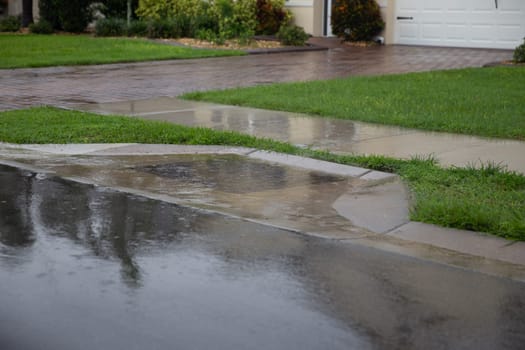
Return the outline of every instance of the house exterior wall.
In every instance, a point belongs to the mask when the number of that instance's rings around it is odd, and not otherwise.
[[[314,0],[290,0],[286,2],[286,8],[292,13],[293,17],[294,24],[304,28],[305,32],[309,34],[316,35],[314,27],[315,25],[314,8],[313,6]]]
[[[17,16],[21,14],[22,12],[22,0],[8,0],[8,10],[7,14],[10,16]]]
[[[313,9],[314,7],[314,32],[311,34],[315,36],[320,36],[324,35],[324,23],[325,1],[327,0],[314,0]]]
[[[305,32],[314,36],[322,36],[324,29],[324,8],[325,0],[287,0],[285,3],[286,8],[293,14],[295,24],[304,28]]]
[[[330,6],[330,0],[287,0],[285,3],[286,8],[291,11],[294,17],[294,23],[299,26],[303,27],[307,33],[316,36],[324,36],[325,6]],[[384,34],[385,38],[389,35],[393,38],[393,33],[387,30],[392,26],[388,24],[393,22],[394,0],[377,0],[380,7],[383,18],[387,24],[386,29]]]
[[[12,16],[18,16],[22,14],[22,0],[8,0],[7,3],[8,4],[7,9],[7,15]],[[38,0],[33,0],[33,17],[35,21],[38,20],[39,16],[39,11]]]
[[[392,44],[394,41],[394,34],[395,12],[395,0],[377,0],[381,10],[381,14],[385,23],[385,28],[382,34],[385,40],[385,44]]]

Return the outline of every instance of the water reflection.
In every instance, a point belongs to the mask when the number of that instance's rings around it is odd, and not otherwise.
[[[149,173],[166,178],[173,179],[192,186],[196,184],[203,185],[210,189],[231,193],[240,194],[276,190],[283,190],[287,187],[301,182],[305,182],[310,185],[315,185],[345,181],[345,178],[327,174],[311,172],[303,175],[299,172],[293,172],[283,166],[279,166],[264,162],[253,161],[239,156],[223,156],[219,157],[207,156],[199,159],[194,157],[190,160],[175,160],[168,163],[138,167],[136,169],[140,171]]]
[[[9,349],[184,348],[369,349],[430,349],[435,348],[520,349],[525,340],[525,284],[464,271],[357,246],[299,236],[287,232],[129,195],[0,167],[2,214],[0,224],[1,252],[11,260],[19,253],[23,259],[14,259],[19,268],[15,270],[3,257],[0,261],[0,342]]]
[[[34,234],[33,225],[29,211],[32,194],[33,179],[37,175],[27,172],[21,172],[15,176],[10,173],[0,172],[0,184],[3,189],[9,189],[9,191],[2,191],[0,198],[0,243],[12,247],[30,247],[34,242]]]
[[[121,265],[122,280],[131,287],[140,285],[141,275],[140,268],[134,258],[137,250],[147,248],[152,245],[158,246],[175,239],[181,232],[188,232],[194,227],[195,213],[188,209],[177,207],[177,216],[173,212],[173,207],[160,202],[143,200],[83,185],[68,182],[57,178],[52,180],[37,179],[36,175],[18,171],[1,171],[2,190],[1,194],[2,214],[0,218],[0,242],[10,247],[29,246],[34,243],[36,234],[66,238],[89,249],[94,256],[106,259],[118,259]]]

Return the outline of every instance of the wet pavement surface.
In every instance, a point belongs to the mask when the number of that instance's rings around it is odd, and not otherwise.
[[[369,48],[349,47],[338,47],[327,51],[290,53],[207,59],[161,61],[127,64],[113,64],[109,65],[0,70],[0,110],[12,109],[42,105],[73,106],[80,103],[94,103],[124,101],[164,96],[177,96],[183,93],[192,91],[267,84],[277,82],[325,79],[357,75],[367,75],[388,74],[482,66],[488,63],[512,59],[512,50],[499,50],[417,47],[411,46],[378,46]]]
[[[525,341],[525,283],[411,258],[351,243],[309,237],[236,219],[60,179],[49,175],[0,166],[0,206],[3,214],[0,219],[0,341],[3,349],[174,349],[295,349],[521,349]]]
[[[153,198],[227,214],[267,224],[330,238],[352,238],[365,236],[371,232],[384,233],[408,222],[408,206],[406,189],[396,177],[386,173],[374,172],[359,168],[347,167],[355,177],[339,175],[316,170],[308,170],[277,163],[256,158],[265,158],[258,151],[247,149],[236,154],[195,154],[131,156],[113,154],[111,149],[83,155],[58,155],[24,151],[15,151],[9,156],[6,152],[2,157],[69,179],[144,195]],[[136,146],[128,146],[117,151],[131,150]],[[379,197],[376,192],[385,192]],[[356,196],[361,197],[360,201],[355,200]]]
[[[193,207],[310,236],[353,242],[376,248],[495,275],[521,280],[525,280],[525,242],[513,242],[475,232],[450,229],[409,221],[410,196],[404,184],[393,174],[295,156],[238,147],[124,144],[22,145],[0,143],[0,164],[57,176],[77,182],[110,188],[115,190],[165,202]]]
[[[525,173],[525,142],[513,140],[493,139],[446,133],[431,132],[330,118],[311,117],[303,114],[263,110],[189,101],[166,97],[143,100],[109,103],[79,105],[74,108],[93,112],[128,115],[150,120],[161,120],[191,126],[198,126],[221,130],[232,130],[260,137],[268,138],[336,153],[377,154],[406,159],[416,156],[433,156],[446,166],[460,166],[485,164],[489,162],[506,166],[511,170]]]
[[[395,179],[358,169],[304,170],[275,163],[275,157],[254,150],[214,155],[167,155],[153,151],[142,158],[125,154],[145,147],[131,144],[118,150],[99,145],[93,154],[70,154],[32,152],[30,147],[0,159],[34,171],[20,170],[0,165],[0,349],[261,349],[521,349],[525,341],[525,267],[521,247],[494,239],[482,256],[470,240],[459,239],[472,250],[461,253],[434,245],[418,244],[414,237],[428,232],[420,241],[432,241],[436,231],[409,222],[405,188]],[[198,60],[34,69],[0,70],[0,110],[47,104],[72,107],[85,103],[102,103],[175,95],[190,91],[369,74],[385,74],[476,66],[511,58],[511,51],[390,46],[370,48],[337,48],[327,51]],[[240,109],[219,107],[178,111],[143,109],[138,102],[121,105],[83,107],[130,114],[152,119],[168,119],[178,123],[236,130],[319,148],[347,152],[347,146],[374,144],[375,140],[411,135],[411,131],[394,128],[380,129],[359,123],[341,125],[324,120],[260,112],[244,113]],[[304,166],[305,160],[288,158],[284,161]],[[511,252],[506,261],[497,255],[504,249]],[[451,241],[457,242],[460,232],[449,232]],[[467,148],[481,147],[476,139]]]

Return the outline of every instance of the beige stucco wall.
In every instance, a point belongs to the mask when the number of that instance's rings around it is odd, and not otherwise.
[[[295,25],[296,24],[303,27],[307,33],[317,36],[323,36],[324,22],[324,0],[312,0],[310,4],[307,0],[290,0],[286,2],[286,7],[291,11],[294,16]],[[386,43],[392,43],[394,38],[393,27],[395,19],[394,16],[395,0],[376,0],[380,7],[383,18],[386,24],[383,34]],[[303,6],[294,5],[299,3]]]
[[[8,15],[11,16],[17,16],[21,14],[22,12],[22,0],[9,0],[8,3]]]
[[[396,0],[378,0],[378,3],[381,9],[381,13],[384,21],[385,21],[385,29],[382,35],[384,36],[385,40],[385,44],[392,44],[394,41],[394,32],[395,14],[395,10]]]
[[[286,8],[288,8],[291,12],[293,16],[293,20],[294,24],[304,28],[305,32],[312,35],[316,35],[314,28],[314,10],[312,6],[290,6]]]
[[[22,0],[8,0],[8,10],[7,14],[10,16],[17,16],[22,14]],[[35,21],[38,20],[39,17],[38,0],[33,0],[33,17]]]
[[[324,0],[314,0],[313,9],[314,7],[314,31],[313,35],[316,36],[322,36],[324,31]]]
[[[286,8],[290,10],[294,17],[294,23],[299,26],[303,27],[307,33],[316,36],[323,36],[324,0],[288,0],[285,4]]]

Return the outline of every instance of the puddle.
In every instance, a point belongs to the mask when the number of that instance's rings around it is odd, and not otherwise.
[[[225,213],[278,226],[336,237],[350,237],[363,234],[362,230],[356,227],[346,218],[338,213],[332,206],[336,200],[362,182],[357,179],[280,165],[235,155],[183,154],[182,155],[114,156],[51,156],[23,160],[38,168],[54,171],[57,175],[107,187],[124,189],[129,192],[142,194],[152,198],[163,198],[181,204]]]
[[[134,168],[139,171],[153,174],[164,178],[175,179],[181,182],[197,183],[216,190],[230,193],[243,194],[263,191],[280,190],[303,183],[313,185],[331,184],[337,182],[345,182],[345,178],[322,173],[293,171],[285,167],[248,159],[240,156],[202,156],[198,159],[192,155],[191,159]]]
[[[433,348],[520,349],[525,339],[525,284],[405,257],[365,247],[309,237],[197,210],[11,168],[0,166],[0,338],[1,348],[10,350],[113,349],[296,349],[429,349]]]

